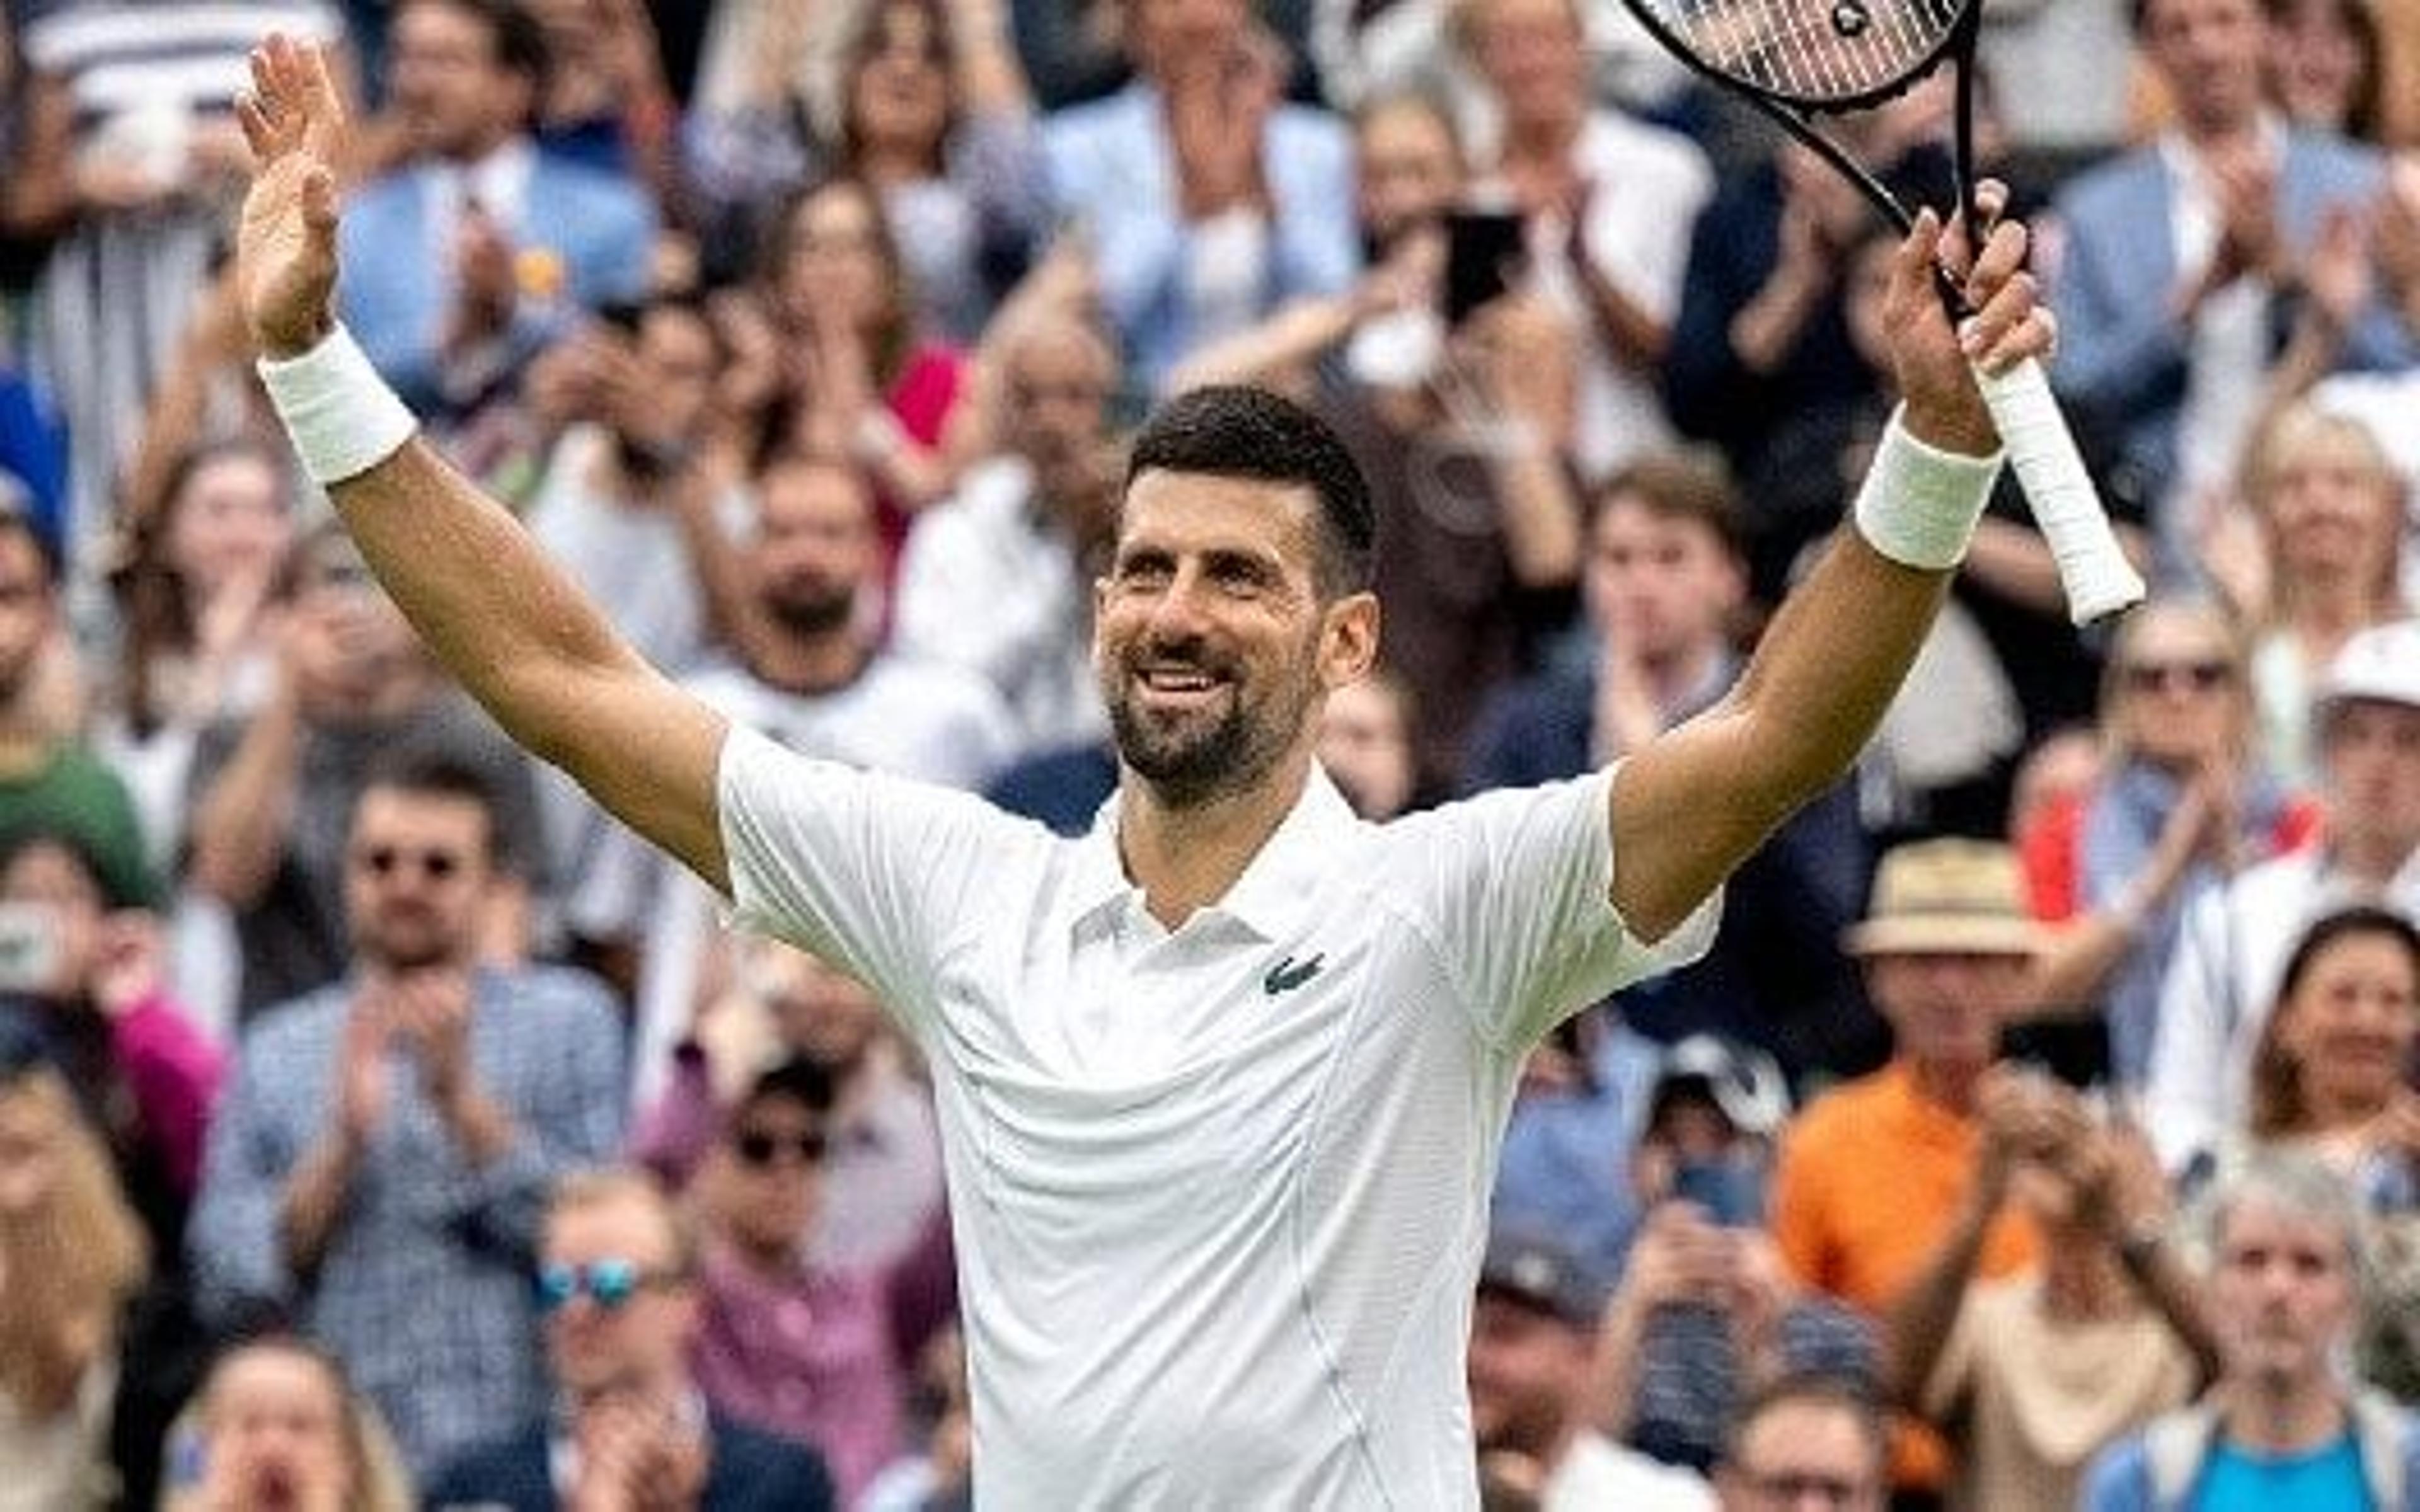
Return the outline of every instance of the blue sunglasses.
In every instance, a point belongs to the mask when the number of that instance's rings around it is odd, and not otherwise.
[[[535,1297],[541,1315],[551,1315],[584,1294],[600,1309],[613,1312],[626,1305],[644,1288],[667,1285],[677,1278],[669,1273],[646,1270],[628,1258],[606,1257],[583,1265],[550,1264],[539,1267],[535,1276]]]

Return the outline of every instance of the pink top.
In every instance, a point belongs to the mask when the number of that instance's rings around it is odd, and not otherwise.
[[[717,1244],[709,1247],[703,1268],[703,1311],[693,1357],[695,1380],[711,1404],[731,1418],[809,1443],[824,1457],[845,1505],[854,1504],[871,1480],[901,1452],[904,1380],[892,1331],[886,1282],[876,1273],[823,1272],[803,1266],[782,1277],[760,1274]]]
[[[190,1199],[196,1190],[209,1118],[225,1068],[223,1054],[163,993],[155,991],[116,1015],[111,1025],[112,1056],[132,1096],[146,1132],[156,1144],[178,1196]]]

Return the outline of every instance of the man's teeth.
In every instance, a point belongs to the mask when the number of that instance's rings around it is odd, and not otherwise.
[[[1214,680],[1200,671],[1158,670],[1145,672],[1145,680],[1151,686],[1159,689],[1182,691],[1195,691],[1208,689]]]

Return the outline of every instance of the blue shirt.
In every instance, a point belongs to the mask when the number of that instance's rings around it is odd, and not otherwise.
[[[2369,1512],[2373,1504],[2367,1490],[2354,1436],[2348,1430],[2319,1450],[2273,1458],[2257,1456],[2226,1441],[2215,1444],[2192,1504],[2193,1512]]]

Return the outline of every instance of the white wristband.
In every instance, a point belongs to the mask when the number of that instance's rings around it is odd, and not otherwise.
[[[256,369],[309,476],[323,487],[352,478],[389,457],[408,442],[418,428],[416,418],[378,373],[341,323],[308,351],[289,359],[260,359]]]
[[[1854,506],[1853,517],[1858,532],[1879,553],[1901,564],[1927,571],[1948,571],[1962,562],[2001,468],[2002,454],[1979,457],[1940,451],[1910,435],[1903,425],[1903,410],[1894,409]]]

